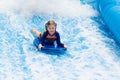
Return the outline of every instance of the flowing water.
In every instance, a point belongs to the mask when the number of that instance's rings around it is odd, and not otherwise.
[[[88,0],[84,1],[85,0],[10,0],[8,3],[8,0],[0,0],[0,80],[119,80],[120,78],[120,50],[112,35],[106,27],[106,26],[103,22],[99,16],[99,12],[91,6],[95,6],[95,1],[88,2]],[[33,41],[36,36],[31,32],[31,29],[34,28],[38,29],[40,31],[44,30],[44,25],[48,20],[52,20],[56,21],[57,25],[57,31],[60,33],[63,44],[64,43],[68,46],[68,50],[62,54],[60,55],[55,55],[60,53],[54,52],[52,53],[56,53],[53,55],[48,52],[46,53],[37,50],[35,46],[33,45]]]

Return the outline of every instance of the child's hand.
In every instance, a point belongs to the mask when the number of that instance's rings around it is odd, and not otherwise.
[[[43,46],[42,45],[42,44],[40,44],[39,43],[38,48],[40,51]]]
[[[65,43],[63,47],[67,49],[67,45],[66,47]]]

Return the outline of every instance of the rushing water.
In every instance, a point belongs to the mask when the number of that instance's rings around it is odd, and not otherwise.
[[[114,39],[109,31],[103,23],[99,16],[98,12],[91,7],[93,6],[90,6],[93,0],[90,3],[90,4],[86,4],[84,0],[48,0],[10,0],[10,2],[7,1],[9,0],[0,0],[0,80],[119,80],[120,78],[120,62],[119,58],[120,54],[119,53],[120,51],[118,46],[115,42]],[[60,33],[62,41],[63,42],[68,46],[68,50],[62,54],[60,55],[53,55],[44,53],[37,50],[33,44],[33,41],[36,36],[30,31],[33,27],[39,30],[40,31],[44,30],[44,25],[49,19],[55,20],[58,26],[57,27],[57,31]],[[59,53],[54,53],[57,54]]]

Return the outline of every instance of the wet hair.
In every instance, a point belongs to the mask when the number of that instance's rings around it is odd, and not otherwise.
[[[45,24],[45,28],[47,31],[48,26],[51,25],[55,25],[56,28],[57,26],[58,25],[54,22],[56,21],[50,20]]]

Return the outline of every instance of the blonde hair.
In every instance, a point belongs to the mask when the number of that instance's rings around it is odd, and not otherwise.
[[[55,25],[56,28],[57,24],[54,22],[56,21],[50,20],[45,24],[46,31],[49,25]]]

